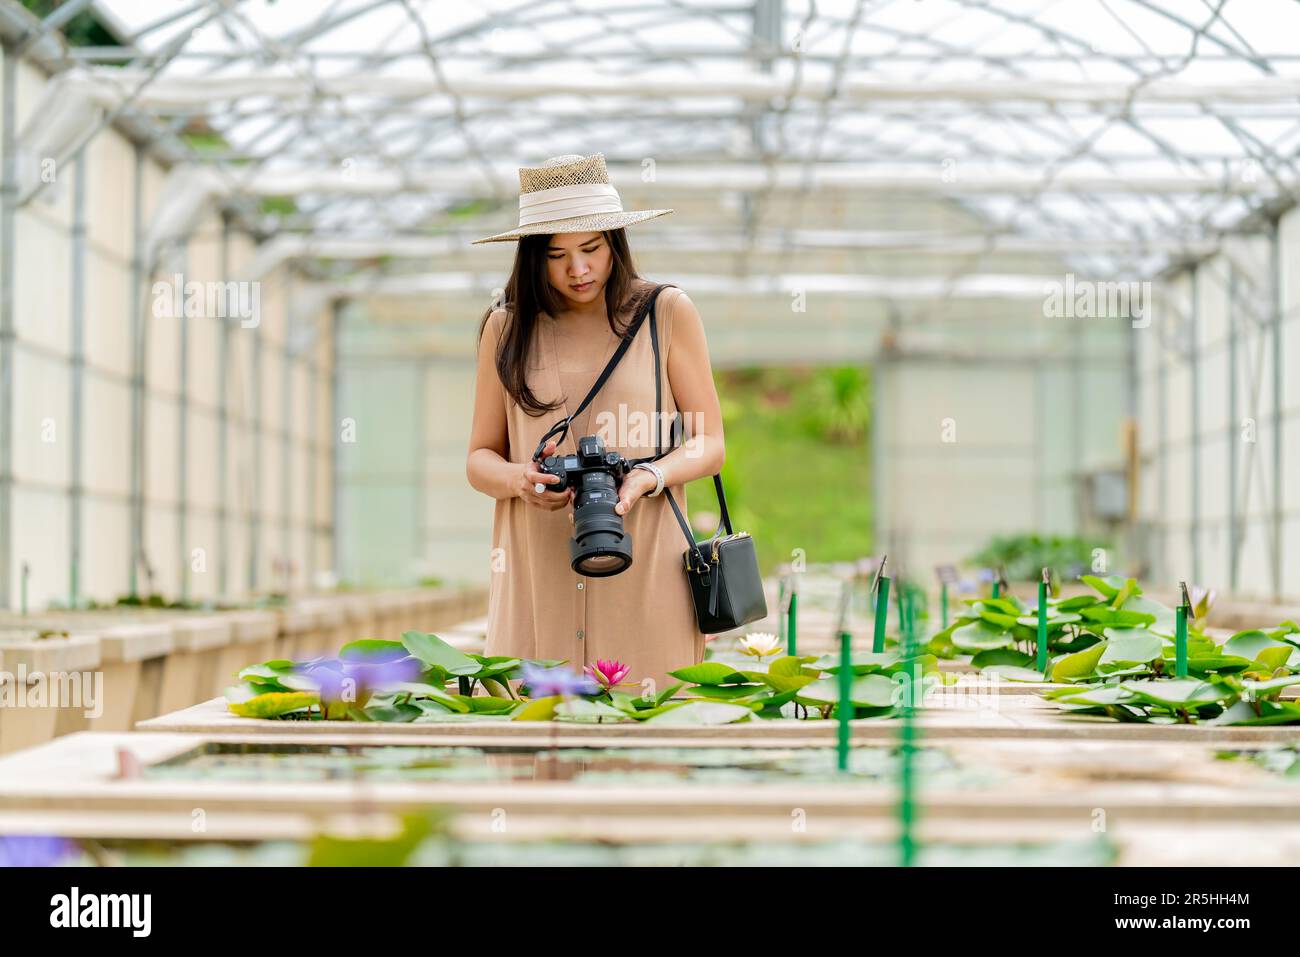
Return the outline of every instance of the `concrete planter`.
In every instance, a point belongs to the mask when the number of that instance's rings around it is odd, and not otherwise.
[[[229,712],[225,699],[217,699],[137,725],[140,731],[262,735],[347,736],[360,742],[386,736],[414,743],[440,737],[507,742],[544,734],[562,743],[649,739],[704,739],[729,741],[733,746],[780,746],[780,742],[834,743],[838,724],[832,720],[774,719],[719,726],[679,726],[629,722],[602,724],[566,722],[526,722],[499,720],[395,724],[370,722],[264,720],[237,717]],[[1144,742],[1195,743],[1208,747],[1275,745],[1295,743],[1296,727],[1132,724],[1064,713],[1033,695],[1010,694],[995,696],[968,695],[923,711],[917,724],[925,743],[957,741],[1050,741],[1065,749],[1091,742]],[[899,720],[858,719],[851,722],[852,741],[863,744],[896,742],[900,732]]]
[[[172,621],[128,623],[107,627],[100,633],[102,648],[102,668],[104,675],[104,713],[90,722],[92,731],[128,731],[136,721],[144,720],[160,713],[165,658],[175,649],[175,633]]]
[[[233,639],[233,626],[229,619],[221,615],[196,617],[188,616],[173,619],[174,649],[164,660],[158,708],[164,713],[205,699],[210,692],[208,677],[218,665]]]
[[[296,610],[312,617],[313,627],[307,634],[300,657],[312,657],[322,655],[335,656],[340,647],[348,642],[348,619],[342,603],[334,596],[321,596],[302,599],[295,603]]]
[[[345,618],[344,632],[347,642],[367,638],[382,637],[378,627],[378,619],[376,612],[374,596],[360,593],[347,593],[338,596]]]
[[[1192,823],[1214,818],[1286,829],[1287,822],[1300,823],[1300,806],[1289,787],[1260,786],[1269,779],[1262,769],[1214,761],[1204,748],[1171,746],[1153,763],[1149,748],[1129,745],[1064,757],[1078,775],[1039,770],[1060,748],[1021,742],[990,749],[982,741],[951,745],[951,755],[960,766],[986,768],[993,772],[985,782],[932,783],[925,794],[926,821],[1027,823],[1053,821],[1059,827],[1089,820],[1093,809],[1106,808],[1108,822]],[[125,810],[188,813],[197,806],[214,816],[237,812],[320,813],[355,811],[359,792],[356,780],[255,779],[118,777],[118,750],[127,749],[145,766],[228,744],[238,749],[250,745],[350,744],[346,739],[310,741],[299,737],[252,741],[220,734],[75,734],[0,762],[0,809]],[[898,809],[895,783],[884,779],[810,781],[790,778],[739,783],[586,783],[554,779],[491,781],[372,779],[364,782],[365,804],[369,811],[396,811],[416,805],[435,805],[482,818],[500,809],[523,818],[560,815],[625,819],[669,815],[701,820],[783,821],[788,829],[792,808],[806,808],[809,821],[822,815],[893,822]],[[550,745],[549,735],[538,733],[517,746],[543,755]],[[672,738],[646,737],[643,747],[687,747]],[[1122,776],[1105,776],[1117,760],[1129,772]],[[715,739],[699,747],[730,746]],[[391,745],[391,736],[370,743]]]
[[[269,611],[237,611],[222,613],[221,618],[230,625],[231,642],[222,648],[215,661],[209,660],[201,670],[199,680],[204,699],[223,693],[225,688],[237,683],[237,673],[247,665],[277,658],[279,620],[276,613]]]
[[[403,631],[409,630],[406,626],[409,603],[407,598],[402,592],[389,591],[376,593],[374,600],[376,612],[376,623],[377,635],[371,636],[393,640],[399,638]]]
[[[40,629],[7,629],[0,632],[0,754],[45,743],[58,735],[89,728],[89,712],[103,703],[103,684],[98,675],[101,659],[100,638],[92,633],[42,636]],[[38,690],[44,702],[36,701]]]
[[[316,632],[316,618],[311,612],[303,610],[295,604],[276,610],[278,626],[276,657],[297,661],[315,656],[315,650],[322,643]]]

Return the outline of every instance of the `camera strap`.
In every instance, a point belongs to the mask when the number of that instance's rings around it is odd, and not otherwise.
[[[654,304],[659,294],[668,284],[660,284],[653,290],[646,303],[631,324],[615,352],[577,409],[567,417],[559,421],[547,431],[538,444],[533,456],[534,461],[540,460],[546,444],[554,438],[558,447],[567,435],[572,421],[585,410],[606,382],[631,345],[647,315],[651,317],[652,334],[656,329],[654,322]],[[653,340],[656,362],[656,414],[658,410],[659,384],[659,364],[657,335]],[[659,431],[656,427],[656,450],[660,448]],[[664,454],[659,453],[655,456],[633,461],[649,461]]]

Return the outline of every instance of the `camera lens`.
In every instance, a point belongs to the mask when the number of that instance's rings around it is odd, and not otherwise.
[[[574,517],[574,536],[570,543],[572,569],[577,573],[593,577],[606,577],[620,573],[632,564],[632,545],[630,536],[625,532],[623,518],[614,511],[618,498],[615,480],[607,471],[585,473],[575,496]]]

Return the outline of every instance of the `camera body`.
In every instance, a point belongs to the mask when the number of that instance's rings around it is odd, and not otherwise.
[[[606,473],[620,481],[630,468],[626,459],[617,452],[607,451],[602,438],[594,435],[579,438],[577,455],[554,455],[546,457],[540,464],[539,471],[546,474],[558,476],[561,480],[561,485],[549,487],[553,492],[565,488],[572,488],[579,493],[583,489],[585,476],[597,473]]]
[[[592,577],[605,577],[621,573],[632,564],[632,542],[624,527],[623,518],[614,511],[619,499],[618,485],[631,468],[627,460],[617,452],[607,451],[602,437],[592,435],[579,438],[577,454],[548,456],[539,463],[538,471],[561,478],[561,484],[549,486],[552,492],[571,487],[574,491],[574,536],[570,543],[571,566],[575,572]]]

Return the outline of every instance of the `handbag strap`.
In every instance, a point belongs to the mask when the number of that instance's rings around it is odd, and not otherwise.
[[[662,289],[671,284],[658,284],[624,335],[618,347],[581,403],[574,412],[551,427],[539,442],[533,456],[533,460],[541,460],[542,450],[553,437],[558,445],[567,436],[570,425],[575,418],[583,412],[604,385],[629,348],[647,315],[653,317],[655,301]]]
[[[664,457],[676,448],[680,422],[680,418],[675,414],[672,431],[672,444],[668,450],[662,450],[662,431],[660,427],[662,402],[661,365],[657,321],[653,310],[650,314],[651,339],[655,365],[655,418],[656,454],[637,461],[651,461]],[[709,564],[691,531],[690,527],[669,488],[665,487],[662,494],[666,495],[687,542],[695,557],[695,567],[707,569]],[[716,537],[725,528],[727,535],[733,534],[720,472],[712,476],[720,508],[721,524],[712,537]]]

